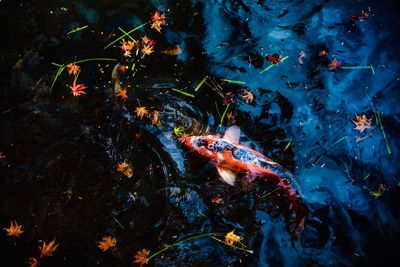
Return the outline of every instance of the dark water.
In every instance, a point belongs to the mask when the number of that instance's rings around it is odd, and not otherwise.
[[[1,266],[23,266],[29,257],[37,256],[38,240],[51,240],[54,236],[60,244],[54,256],[42,262],[42,266],[133,266],[134,253],[144,247],[152,252],[190,235],[211,232],[227,233],[235,228],[255,254],[247,254],[207,238],[189,242],[169,250],[148,264],[156,266],[381,266],[398,255],[400,242],[399,210],[399,137],[400,117],[398,17],[400,10],[395,1],[324,1],[320,0],[264,1],[4,1],[0,2],[1,29],[0,72],[0,150],[7,158],[0,160],[0,226],[7,227],[13,218],[23,225],[24,233],[15,242],[3,232],[0,238]],[[286,227],[284,211],[272,211],[269,197],[260,201],[256,195],[265,189],[245,189],[224,184],[211,164],[186,150],[174,136],[173,127],[183,126],[188,133],[222,134],[229,122],[219,127],[219,115],[224,109],[222,97],[204,84],[193,99],[170,90],[175,87],[192,92],[194,87],[206,74],[222,84],[223,93],[233,92],[236,98],[230,109],[242,131],[241,141],[283,165],[293,173],[308,209],[303,234],[293,245]],[[102,49],[119,34],[118,26],[128,30],[148,21],[157,8],[165,12],[168,24],[160,35],[148,26],[132,35],[147,35],[157,41],[156,53],[137,61],[137,75],[122,75],[121,82],[129,88],[129,99],[123,102],[115,97],[111,74],[115,62],[84,63],[78,80],[88,86],[87,95],[73,97],[67,85],[71,82],[64,72],[53,89],[49,90],[57,68],[50,62],[65,63],[84,58],[107,57],[124,61],[118,48]],[[374,115],[369,96],[380,115],[391,151],[390,156],[379,126],[360,134],[367,139],[356,143],[358,133],[351,121],[358,114]],[[148,119],[139,120],[133,112],[138,105],[138,98],[142,106],[161,111],[161,126],[152,126]],[[331,71],[326,66],[334,57],[347,65],[374,65],[376,74],[367,69]],[[118,243],[114,251],[103,253],[95,245],[106,234],[115,236]],[[258,73],[269,65],[264,56],[277,53],[290,58],[264,73]],[[133,178],[126,178],[117,171],[118,162],[131,162],[134,172]],[[183,52],[176,57],[158,53],[178,43]],[[373,16],[352,23],[350,17],[370,8]],[[254,93],[254,102],[247,104],[242,100],[243,88]],[[383,183],[388,189],[378,198],[370,195]],[[68,31],[84,24],[90,27],[67,37]],[[219,79],[242,80],[246,85],[223,83]],[[301,50],[306,52],[303,66],[296,59]],[[211,202],[217,194],[224,198],[223,205]],[[317,56],[322,49],[330,50],[327,57]]]

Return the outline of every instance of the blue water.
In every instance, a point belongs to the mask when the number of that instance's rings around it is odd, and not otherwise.
[[[7,227],[13,218],[24,225],[25,233],[15,244],[2,236],[0,246],[5,256],[5,266],[20,266],[36,252],[37,240],[57,238],[61,245],[55,257],[46,262],[47,266],[131,266],[135,252],[143,248],[150,249],[152,253],[177,240],[199,233],[236,231],[254,254],[244,253],[207,238],[185,243],[167,251],[148,264],[155,266],[381,266],[397,255],[400,246],[399,205],[399,164],[400,92],[398,18],[400,10],[395,1],[324,1],[320,0],[264,1],[135,1],[124,3],[105,1],[62,1],[52,4],[41,1],[0,3],[0,16],[11,18],[3,23],[2,31],[10,34],[1,44],[0,129],[0,150],[7,158],[1,161],[1,227]],[[294,242],[287,230],[284,210],[274,211],[270,198],[260,201],[257,196],[263,189],[252,190],[224,185],[213,165],[183,147],[173,133],[173,127],[183,126],[189,134],[222,134],[232,123],[241,127],[241,143],[277,161],[294,175],[296,185],[307,208],[304,232]],[[160,51],[178,43],[183,52],[175,57],[156,53],[137,62],[138,71],[134,77],[121,77],[122,84],[129,85],[129,99],[123,103],[112,97],[114,85],[110,77],[114,63],[102,64],[105,73],[99,74],[97,63],[86,66],[79,78],[90,88],[87,95],[73,99],[68,89],[66,76],[61,77],[53,90],[49,90],[55,72],[51,62],[69,62],[76,59],[99,56],[123,59],[118,48],[102,49],[113,39],[118,27],[129,29],[146,22],[157,8],[166,14],[168,24],[159,35],[147,27],[137,32],[155,39]],[[204,84],[193,99],[171,91],[173,87],[191,91],[207,75],[219,82],[223,93],[232,92],[235,96],[230,108],[237,120],[220,124],[220,115],[225,107],[220,95]],[[161,125],[157,126],[136,117],[133,111],[139,104],[161,110]],[[107,254],[96,250],[96,242],[106,233],[118,239],[117,249]],[[361,134],[351,121],[362,113],[373,119],[371,128]],[[115,170],[121,161],[131,161],[135,175],[133,180],[126,179]],[[265,56],[277,53],[289,58],[265,72],[259,73],[270,65]],[[328,65],[335,58],[345,66],[371,66],[375,68],[329,70]],[[72,29],[87,24],[90,30],[79,32],[68,38],[64,34]],[[371,15],[364,20],[351,21],[350,16],[369,10]],[[241,97],[245,89],[254,94],[254,101],[246,104]],[[217,194],[224,198],[223,204],[217,205],[210,200]],[[379,113],[386,138],[377,123],[374,109]],[[379,197],[372,195],[383,184],[386,189]],[[223,83],[220,79],[238,80],[243,84]],[[304,64],[299,63],[298,57],[301,51],[305,52]],[[330,53],[325,57],[317,55],[323,49]],[[22,58],[21,67],[14,64]]]

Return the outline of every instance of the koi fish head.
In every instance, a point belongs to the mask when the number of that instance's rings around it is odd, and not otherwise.
[[[183,144],[188,148],[193,151],[194,151],[203,156],[209,158],[213,158],[214,154],[212,149],[214,142],[221,138],[217,137],[219,136],[208,135],[206,136],[188,136],[184,138]]]

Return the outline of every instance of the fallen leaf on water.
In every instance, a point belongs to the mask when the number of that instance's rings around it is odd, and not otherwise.
[[[213,196],[211,199],[212,202],[217,204],[221,204],[223,200],[224,199],[219,196],[221,195],[215,195],[217,196]]]
[[[254,98],[253,94],[249,91],[248,90],[244,90],[245,95],[242,96],[242,97],[246,103],[250,103],[252,102]]]
[[[43,241],[41,246],[39,246],[40,256],[41,257],[48,257],[53,256],[54,251],[56,250],[59,245],[55,243],[56,239],[55,238],[47,244],[45,243],[47,242]]]
[[[152,23],[151,28],[153,28],[157,30],[157,31],[161,33],[162,26],[166,24],[165,17],[163,14],[158,11],[157,11],[152,15],[151,20],[152,18]]]
[[[150,256],[150,251],[145,249],[143,249],[136,252],[134,264],[135,263],[141,264],[139,265],[142,266],[145,264],[148,264],[149,259],[148,258],[149,254]]]
[[[156,41],[151,39],[146,36],[144,36],[143,38],[142,36],[142,40],[145,45],[150,45],[148,46],[154,47],[156,45]]]
[[[133,175],[133,171],[130,165],[126,162],[123,162],[119,164],[117,170],[125,175],[126,177],[131,178]]]
[[[174,127],[173,132],[174,130],[174,134],[178,137],[182,135],[183,133],[184,135],[184,131],[185,131],[183,127],[181,126],[177,126],[179,127]]]
[[[149,114],[149,112],[146,107],[137,107],[134,112],[135,112],[136,116],[140,118],[141,119],[143,119],[144,116],[148,116]]]
[[[389,189],[388,186],[384,185],[385,184],[380,184],[378,188],[375,190],[373,190],[369,191],[372,196],[376,198],[381,196],[383,193]]]
[[[127,69],[127,66],[126,66],[122,64],[118,66],[118,71],[121,73],[125,73]]]
[[[232,111],[229,111],[226,115],[226,117],[228,121],[228,122],[232,123],[235,119],[235,116]]]
[[[273,64],[277,64],[282,61],[282,56],[279,54],[274,54],[272,55],[268,55],[267,58],[268,61]]]
[[[10,236],[18,237],[25,231],[22,231],[22,225],[18,225],[18,224],[14,219],[11,223],[9,228],[5,228],[3,229],[7,231],[7,235]]]
[[[333,71],[338,71],[341,67],[342,63],[341,62],[336,60],[335,58],[331,63],[328,64],[328,68]]]
[[[98,245],[97,247],[101,249],[104,252],[111,248],[116,246],[116,242],[117,242],[115,238],[110,236],[104,236],[101,241],[98,241]]]
[[[358,131],[362,132],[366,129],[368,129],[372,127],[371,125],[372,119],[373,118],[369,118],[369,119],[364,115],[360,116],[356,115],[356,120],[354,121],[353,119],[353,122],[356,126],[357,127],[353,129],[360,130]]]
[[[146,55],[149,55],[154,52],[154,51],[153,47],[149,45],[145,45],[142,49],[142,53]]]
[[[69,75],[74,74],[72,75],[77,75],[79,73],[80,69],[80,67],[78,65],[71,63],[66,66],[66,67]]]
[[[38,267],[40,264],[40,260],[37,259],[33,257],[30,257],[27,263],[29,266],[30,267]]]
[[[328,56],[328,52],[325,50],[321,50],[323,51],[320,51],[318,55],[321,57],[322,56]]]
[[[124,100],[128,99],[127,90],[125,87],[124,89],[120,90],[117,92],[117,96],[121,98],[123,100]]]
[[[84,84],[80,84],[76,85],[74,82],[73,86],[69,86],[74,97],[75,96],[79,96],[83,94],[87,94],[85,92],[85,90],[88,88],[83,85]]]
[[[234,233],[235,230],[232,231],[226,234],[225,238],[225,242],[230,245],[234,245],[234,243],[239,242],[244,238],[235,234]]]
[[[160,52],[167,55],[177,55],[181,53],[182,51],[179,45],[175,45],[174,47],[167,49],[163,51]]]
[[[160,125],[160,121],[159,114],[160,116],[160,111],[154,111],[152,114],[152,119],[151,121],[152,125],[158,125],[156,126]]]

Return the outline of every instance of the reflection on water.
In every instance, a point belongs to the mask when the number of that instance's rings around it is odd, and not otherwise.
[[[155,266],[372,266],[394,256],[399,246],[398,132],[400,120],[398,79],[399,63],[396,9],[389,1],[302,1],[127,1],[102,1],[4,1],[0,3],[1,27],[4,38],[1,45],[0,140],[1,196],[1,225],[6,228],[14,218],[23,226],[24,233],[15,241],[2,236],[0,244],[6,266],[20,266],[37,253],[38,240],[50,240],[55,236],[60,244],[55,255],[42,263],[49,266],[132,266],[135,252],[146,247],[153,253],[167,245],[194,234],[235,231],[255,254],[245,253],[209,238],[201,238],[171,248],[148,263]],[[178,128],[188,134],[222,134],[233,123],[242,127],[241,143],[254,149],[275,160],[292,172],[308,211],[302,236],[294,242],[287,230],[284,202],[270,187],[230,187],[221,181],[213,165],[185,149],[176,136]],[[118,27],[128,30],[147,22],[157,8],[165,13],[167,25],[163,26],[161,34],[147,25],[132,35],[148,37],[157,41],[154,54],[126,61],[117,46],[103,47],[120,35]],[[79,81],[88,87],[85,95],[73,98],[67,85],[71,82],[65,73],[60,76],[53,90],[49,90],[57,68],[51,62],[63,63],[94,57],[115,58],[130,69],[117,77],[121,85],[127,88],[128,100],[115,97],[116,77],[110,77],[116,62],[83,63]],[[117,248],[104,254],[96,247],[97,243],[105,235],[116,236]],[[354,128],[355,114],[373,118],[371,128],[361,132]],[[130,162],[134,178],[127,178],[116,170],[120,162]],[[285,60],[268,69],[267,55],[281,55]],[[153,117],[140,120],[134,111],[138,107],[146,107]],[[328,65],[334,59],[343,63],[339,71],[330,70]],[[89,28],[67,35],[68,31],[85,25]],[[194,87],[207,75],[206,82],[195,92]],[[193,93],[195,97],[183,95],[171,88]],[[159,111],[159,123],[152,123],[155,111]],[[221,117],[226,107],[230,103],[221,127]],[[181,50],[177,56],[172,51],[177,44]],[[254,100],[242,98],[250,91]]]

